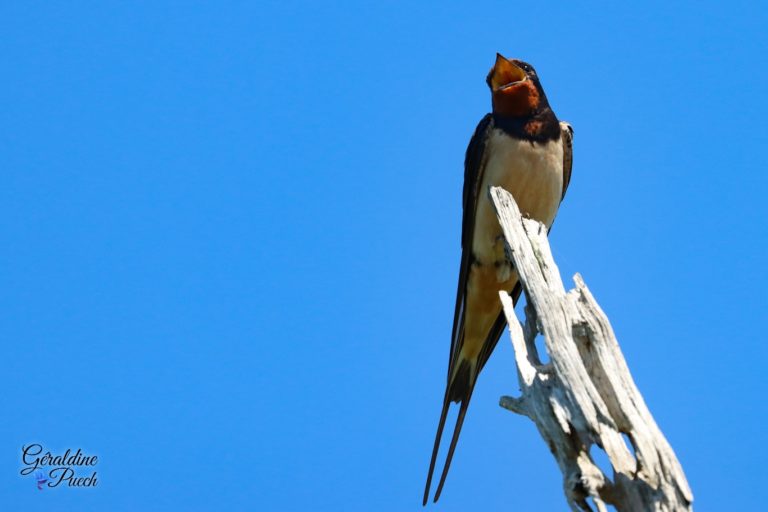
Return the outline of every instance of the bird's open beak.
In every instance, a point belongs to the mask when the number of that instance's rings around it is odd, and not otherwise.
[[[496,61],[489,77],[489,84],[494,92],[513,85],[519,82],[527,80],[527,76],[524,70],[501,55],[497,53]]]

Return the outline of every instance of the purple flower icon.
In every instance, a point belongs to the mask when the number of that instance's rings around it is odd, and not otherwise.
[[[48,480],[42,471],[37,471],[35,474],[35,478],[37,483],[37,487],[39,491],[43,490],[43,484],[45,484]]]

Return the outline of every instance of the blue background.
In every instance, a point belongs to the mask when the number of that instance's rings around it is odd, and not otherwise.
[[[491,103],[484,79],[497,51],[534,63],[555,110],[576,128],[574,177],[552,234],[553,249],[565,280],[579,270],[611,320],[635,379],[688,475],[698,510],[757,510],[764,504],[765,442],[766,202],[766,2],[726,2],[658,2],[629,6],[612,3],[492,2],[415,4],[248,2],[3,2],[0,11],[3,115],[0,121],[0,340],[0,498],[3,510],[421,510],[420,501],[443,390],[458,268],[463,154],[472,131]],[[518,392],[511,348],[506,334],[478,384],[439,510],[565,510],[560,473],[532,423],[497,407],[498,396]],[[97,488],[35,490],[32,478],[19,476],[21,446],[35,441],[57,453],[78,448],[99,456]]]

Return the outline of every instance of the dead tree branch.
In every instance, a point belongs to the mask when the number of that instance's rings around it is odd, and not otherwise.
[[[494,186],[490,192],[513,261],[526,292],[527,300],[525,326],[517,319],[510,296],[505,292],[500,293],[513,344],[522,394],[521,398],[501,397],[501,406],[532,419],[557,461],[564,477],[564,490],[569,505],[573,511],[607,511],[606,505],[613,505],[619,512],[656,511],[692,511],[693,496],[682,469],[672,449],[656,424],[633,380],[607,317],[596,302],[580,275],[574,276],[575,289],[566,292],[548,244],[546,227],[537,221],[523,218],[511,194]],[[614,472],[610,477],[599,468],[590,453],[596,447],[606,451]],[[551,362],[542,365],[534,343],[537,333],[543,334]]]

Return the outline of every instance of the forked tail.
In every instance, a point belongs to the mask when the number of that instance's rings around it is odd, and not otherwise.
[[[477,372],[473,371],[470,361],[465,360],[460,363],[459,368],[451,382],[447,386],[432,454],[423,499],[423,505],[427,504],[432,479],[450,402],[460,402],[460,407],[445,463],[433,501],[435,502],[439,499],[454,453],[477,377]]]

